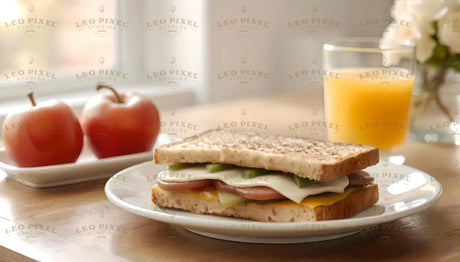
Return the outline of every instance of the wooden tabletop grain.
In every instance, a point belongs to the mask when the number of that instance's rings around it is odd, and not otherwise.
[[[435,205],[421,213],[367,229],[346,238],[315,243],[276,245],[237,243],[213,239],[197,235],[180,228],[135,215],[120,209],[108,201],[103,190],[106,180],[101,180],[46,189],[31,189],[6,178],[6,174],[0,170],[0,261],[30,261],[34,260],[51,261],[358,261],[392,260],[407,261],[460,261],[460,147],[452,145],[420,143],[409,140],[397,151],[406,156],[406,164],[429,173],[443,185],[443,195]],[[328,128],[324,120],[322,97],[319,92],[301,92],[185,108],[165,112],[161,115],[163,132],[183,137],[209,128],[231,126],[238,128],[264,129],[271,132],[289,135],[305,135],[322,138]]]

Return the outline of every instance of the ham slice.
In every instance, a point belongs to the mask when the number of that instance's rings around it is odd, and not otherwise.
[[[263,186],[245,187],[236,187],[226,184],[219,180],[215,180],[207,179],[205,180],[199,180],[187,182],[168,182],[157,180],[157,184],[161,189],[169,191],[182,191],[189,190],[206,186],[214,185],[216,189],[232,193],[237,194],[246,198],[256,200],[265,200],[286,199],[286,197],[282,195],[273,189],[268,187]],[[374,179],[365,171],[359,171],[348,175],[349,181],[348,186],[364,186],[373,183]]]
[[[183,191],[201,187],[209,185],[212,185],[212,180],[206,179],[208,180],[199,180],[187,182],[167,182],[159,180],[157,180],[157,183],[160,188],[167,191]]]
[[[215,187],[219,190],[226,191],[232,193],[237,194],[246,198],[256,200],[266,200],[281,199],[285,199],[286,197],[282,195],[273,189],[268,187],[261,186],[249,187],[236,187],[228,185],[223,182],[218,180],[214,180]]]
[[[363,171],[359,171],[348,175],[349,181],[348,187],[349,186],[364,186],[370,184],[372,184],[374,180],[367,172]]]

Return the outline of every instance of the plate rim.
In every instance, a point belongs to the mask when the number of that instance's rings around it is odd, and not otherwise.
[[[17,172],[29,172],[52,171],[58,169],[60,170],[65,169],[71,169],[88,166],[104,164],[109,164],[112,162],[116,162],[120,160],[124,160],[137,159],[135,158],[151,155],[153,156],[153,150],[143,152],[117,156],[99,159],[93,161],[83,162],[76,162],[61,164],[51,165],[32,167],[18,167],[4,162],[0,159],[0,168],[6,171]],[[6,154],[6,150],[4,148],[0,148],[0,154]]]
[[[427,173],[412,167],[405,165],[401,165],[418,171],[431,178],[430,184],[437,184],[436,191],[430,200],[421,205],[397,212],[366,217],[354,217],[350,218],[324,221],[286,222],[263,222],[248,220],[243,221],[245,223],[249,223],[255,227],[244,228],[248,232],[259,232],[261,227],[269,225],[270,232],[282,232],[297,231],[305,225],[313,227],[315,229],[305,228],[302,230],[321,233],[320,232],[335,230],[353,230],[357,228],[363,228],[392,221],[418,213],[425,210],[435,204],[441,196],[443,191],[442,186],[437,180]],[[108,199],[117,206],[126,211],[158,221],[170,224],[193,228],[205,228],[208,230],[222,229],[222,227],[231,225],[242,222],[234,217],[235,221],[220,220],[215,220],[209,223],[210,218],[207,216],[200,217],[200,214],[191,214],[199,217],[186,217],[175,214],[171,214],[143,208],[124,201],[118,198],[109,188],[115,176],[138,169],[143,166],[152,165],[158,165],[151,161],[147,161],[142,163],[131,166],[118,172],[107,181],[104,187],[104,191]],[[329,225],[323,229],[320,225]],[[156,205],[151,202],[150,205]]]

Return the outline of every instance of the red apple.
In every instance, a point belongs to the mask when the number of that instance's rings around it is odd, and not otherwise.
[[[33,167],[69,163],[75,162],[80,155],[83,145],[83,133],[77,117],[75,115],[70,107],[64,103],[52,99],[36,105],[33,97],[33,93],[27,94],[33,106],[18,111],[9,113],[5,119],[2,126],[2,139],[8,156],[20,167]]]
[[[160,123],[159,116],[157,109],[153,102],[140,94],[132,92],[120,93],[110,86],[99,84],[96,90],[105,89],[109,89],[112,93],[102,93],[90,99],[86,104],[82,112],[81,122],[84,132],[88,139],[89,144],[95,155],[99,158],[104,158],[148,151],[152,149],[154,143],[158,135]]]

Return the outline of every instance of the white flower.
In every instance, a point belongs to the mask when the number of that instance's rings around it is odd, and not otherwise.
[[[410,15],[407,10],[407,1],[405,0],[395,0],[393,6],[392,5],[391,16],[396,19],[400,18],[409,17],[410,17]]]
[[[438,20],[446,14],[450,0],[407,0],[406,3],[407,12],[416,20],[423,21],[432,22],[430,21]]]
[[[429,21],[416,18],[417,17],[412,16],[408,10],[408,1],[404,0],[396,0],[392,10],[393,21],[387,28],[383,36],[385,38],[406,39],[414,41],[417,46],[416,51],[416,57],[419,62],[423,63],[430,57],[436,44],[434,40],[429,37],[433,34],[434,30]],[[394,57],[392,60],[396,61]]]
[[[449,47],[451,53],[460,53],[460,0],[459,3],[453,3],[450,7],[450,9],[447,13],[438,23],[439,33],[438,31],[440,42]]]
[[[416,44],[416,57],[418,61],[422,63],[426,61],[432,56],[436,43],[430,36],[426,34],[422,34],[419,39],[418,37],[415,42]]]
[[[414,41],[417,45],[416,52],[416,57],[418,61],[422,63],[431,57],[436,43],[431,37],[435,32],[433,25],[433,21],[443,19],[451,14],[452,6],[456,6],[460,0],[395,0],[391,14],[393,18],[393,22],[388,27],[384,34],[386,38],[406,39]],[[454,45],[458,48],[459,35],[444,32],[442,37],[447,46]],[[457,21],[457,26],[460,26],[460,21],[457,16],[457,19],[451,18],[452,21]],[[450,50],[457,50],[455,47]]]

